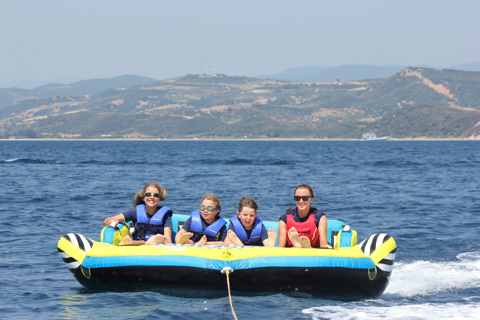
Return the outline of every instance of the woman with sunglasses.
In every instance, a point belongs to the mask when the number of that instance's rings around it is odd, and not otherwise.
[[[127,236],[121,241],[120,245],[126,245],[130,244],[139,245],[153,245],[163,243],[172,243],[172,219],[173,210],[165,206],[159,206],[159,203],[165,199],[167,195],[166,188],[162,188],[156,180],[144,186],[134,197],[133,204],[133,208],[115,216],[104,219],[104,225],[116,225],[120,222],[131,221],[135,224],[135,230],[133,237]]]
[[[310,204],[314,201],[315,195],[311,187],[306,184],[301,184],[296,187],[294,194],[294,198],[296,203],[296,207],[288,209],[286,213],[280,217],[278,226],[279,236],[278,247],[287,247],[306,248],[313,247],[330,248],[327,237],[327,218],[325,214],[320,212]]]
[[[203,198],[201,203],[200,210],[194,211],[191,212],[191,217],[186,220],[186,221],[175,237],[175,242],[178,244],[185,244],[183,243],[202,245],[223,245],[227,234],[226,221],[220,217],[221,203],[218,197],[213,194],[206,194]]]

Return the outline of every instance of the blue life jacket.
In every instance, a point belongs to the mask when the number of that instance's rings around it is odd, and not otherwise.
[[[191,211],[191,230],[196,233],[202,235],[207,235],[207,241],[219,241],[216,238],[218,234],[222,228],[227,222],[222,218],[220,218],[207,227],[202,221],[200,211]],[[194,242],[199,240],[196,236]],[[204,229],[204,225],[206,226]]]
[[[262,243],[261,242],[261,238],[263,222],[260,218],[256,217],[255,220],[250,237],[248,237],[247,233],[238,217],[236,216],[230,219],[230,223],[232,223],[235,229],[235,232],[238,238],[246,245],[256,244],[258,242]]]
[[[136,208],[137,222],[135,227],[136,229],[135,235],[137,240],[148,240],[152,235],[164,233],[164,219],[168,213],[172,215],[173,211],[170,207],[162,206],[153,216],[149,217],[145,209],[145,205],[137,205]]]

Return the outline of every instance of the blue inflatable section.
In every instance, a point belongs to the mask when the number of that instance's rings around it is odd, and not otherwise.
[[[174,240],[177,233],[179,229],[179,224],[181,228],[181,225],[191,216],[189,215],[174,214],[172,217],[172,228],[173,226],[172,239]],[[332,236],[332,232],[337,232],[341,230],[346,224],[339,220],[328,220],[327,231],[327,238],[330,243]],[[272,228],[278,232],[278,221],[263,221],[267,231]],[[226,219],[227,221],[227,230],[231,221]],[[276,245],[278,245],[278,236],[277,241]]]
[[[226,267],[230,267],[235,270],[242,269],[273,267],[317,267],[338,268],[361,269],[371,269],[375,268],[375,264],[369,257],[361,258],[341,257],[319,256],[271,256],[257,257],[228,261],[215,260],[204,257],[196,257],[188,255],[169,255],[168,258],[164,255],[130,256],[100,257],[95,257],[87,256],[84,260],[82,264],[85,268],[97,268],[131,266],[174,266],[191,267],[215,270],[221,270]],[[344,222],[337,220],[328,220],[327,234],[329,239],[345,226]],[[174,214],[172,218],[173,233],[172,238],[174,238],[179,229],[190,216]],[[278,231],[278,221],[264,221],[264,224],[267,229],[272,228]],[[211,247],[212,250],[225,250],[226,247]],[[350,241],[348,234],[345,234],[345,241]],[[344,246],[350,247],[350,244]],[[228,220],[227,227],[230,223]]]
[[[268,267],[317,267],[338,268],[361,269],[371,269],[376,267],[374,263],[369,257],[361,258],[310,256],[297,256],[287,257],[283,256],[277,257],[263,257],[243,259],[231,261],[223,261],[185,255],[172,255],[167,258],[161,255],[159,256],[127,256],[105,257],[93,257],[87,256],[81,264],[86,268],[97,268],[131,266],[174,266],[191,267],[216,270],[221,270],[225,267],[230,267],[235,270]]]

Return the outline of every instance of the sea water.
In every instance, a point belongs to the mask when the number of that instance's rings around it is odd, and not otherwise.
[[[375,299],[344,301],[302,295],[232,296],[233,307],[238,319],[397,319],[473,319],[480,313],[480,141],[397,141],[375,142],[345,141],[0,141],[0,210],[2,219],[0,249],[0,319],[233,319],[229,298],[187,298],[170,296],[157,292],[96,292],[87,290],[78,283],[58,255],[56,245],[61,236],[74,231],[98,241],[103,219],[131,208],[133,195],[151,180],[158,180],[169,192],[164,203],[177,213],[188,214],[199,207],[202,196],[208,192],[217,194],[222,202],[222,217],[231,218],[237,210],[237,203],[242,196],[250,196],[258,202],[260,218],[275,221],[289,207],[294,205],[293,194],[296,185],[306,183],[312,186],[316,194],[314,206],[322,210],[329,218],[342,220],[357,230],[360,241],[375,233],[386,232],[396,240],[398,251],[390,283],[384,294]]]

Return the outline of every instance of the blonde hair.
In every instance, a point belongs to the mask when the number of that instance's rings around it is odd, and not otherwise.
[[[133,202],[133,208],[137,208],[135,207],[140,204],[145,204],[143,200],[144,199],[146,190],[150,187],[156,188],[159,192],[160,196],[160,201],[162,201],[166,198],[167,194],[167,189],[159,184],[158,181],[154,180],[146,185],[139,191],[135,194]]]

